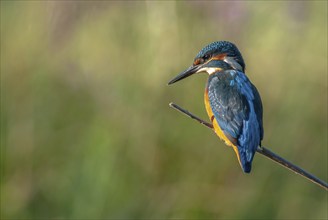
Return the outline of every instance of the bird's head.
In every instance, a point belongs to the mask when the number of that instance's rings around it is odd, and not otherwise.
[[[172,84],[193,74],[197,73],[206,72],[209,74],[211,74],[218,71],[230,69],[234,69],[238,71],[245,72],[245,64],[241,54],[238,49],[233,43],[226,41],[217,41],[219,42],[214,42],[204,47],[196,56],[192,65],[187,69],[181,73],[171,80],[168,84]]]

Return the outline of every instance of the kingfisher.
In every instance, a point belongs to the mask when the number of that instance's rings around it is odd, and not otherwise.
[[[233,43],[226,41],[217,41],[205,46],[195,57],[192,65],[184,71],[179,74],[168,83],[169,85],[183,79],[196,73],[207,73],[209,77],[206,85],[204,97],[206,110],[215,132],[217,136],[235,151],[239,163],[244,173],[250,173],[254,155],[258,147],[261,147],[261,142],[264,134],[262,121],[263,117],[263,111],[262,102],[258,91],[245,74],[245,63],[241,54],[237,47]]]

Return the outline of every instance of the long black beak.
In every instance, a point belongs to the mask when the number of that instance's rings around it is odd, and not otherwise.
[[[170,85],[189,76],[190,76],[198,71],[202,66],[203,65],[197,65],[195,66],[191,66],[187,69],[179,74],[174,78],[168,82],[168,85]]]

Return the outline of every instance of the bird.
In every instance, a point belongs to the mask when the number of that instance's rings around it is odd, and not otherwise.
[[[232,43],[228,41],[217,41],[209,44],[200,50],[194,59],[193,64],[188,68],[169,81],[168,85],[172,84],[196,73],[206,73],[209,75],[205,90],[204,96],[205,108],[217,136],[227,145],[233,148],[239,163],[244,173],[250,173],[252,168],[252,162],[257,148],[261,147],[261,143],[264,134],[263,125],[263,108],[261,98],[257,89],[251,82],[245,73],[245,62],[238,48]]]

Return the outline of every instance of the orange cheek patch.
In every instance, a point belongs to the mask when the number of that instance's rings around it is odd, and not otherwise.
[[[228,55],[225,53],[221,54],[219,54],[213,57],[213,60],[224,60],[224,58]]]

